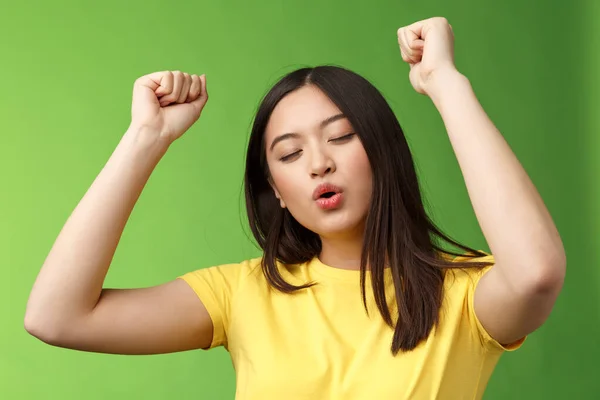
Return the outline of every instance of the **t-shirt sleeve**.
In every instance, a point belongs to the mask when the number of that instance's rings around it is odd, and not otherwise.
[[[213,324],[213,337],[209,348],[220,346],[227,346],[227,334],[230,322],[231,308],[233,300],[244,278],[247,262],[232,264],[227,264],[200,269],[185,274],[177,278],[183,280],[193,289],[208,312]]]
[[[470,324],[478,338],[484,347],[490,350],[501,351],[514,351],[521,347],[525,339],[525,337],[511,344],[502,344],[492,337],[485,328],[476,314],[474,306],[474,298],[475,290],[482,277],[495,266],[491,265],[478,270],[474,269],[470,271],[467,285],[466,308]],[[490,262],[495,263],[495,259],[491,254],[484,252],[486,255],[481,257],[473,258],[470,261],[477,262]],[[454,260],[461,260],[467,258],[458,257]]]

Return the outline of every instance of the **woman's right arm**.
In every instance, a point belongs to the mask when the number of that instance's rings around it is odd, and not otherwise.
[[[134,85],[132,108],[132,123],[106,164],[68,219],[57,238],[38,275],[28,300],[25,321],[25,329],[39,339],[52,345],[87,351],[126,354],[154,354],[208,347],[211,343],[213,326],[207,311],[194,292],[184,281],[178,279],[155,287],[136,289],[103,289],[104,280],[127,221],[150,175],[172,142],[182,135],[198,118],[208,98],[205,77],[168,71],[147,75],[138,79]]]

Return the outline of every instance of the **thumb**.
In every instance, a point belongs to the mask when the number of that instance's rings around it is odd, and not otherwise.
[[[157,72],[140,77],[134,82],[133,93],[133,104],[153,104],[157,105],[158,101],[156,96],[155,91],[161,87],[161,81],[164,75],[164,72]]]

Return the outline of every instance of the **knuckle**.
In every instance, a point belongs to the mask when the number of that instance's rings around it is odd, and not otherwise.
[[[436,22],[440,24],[444,25],[448,24],[448,20],[444,17],[436,17]]]
[[[172,72],[168,71],[163,75],[164,82],[167,86],[171,85],[171,84],[173,81],[173,76]],[[163,81],[161,78],[161,85]]]

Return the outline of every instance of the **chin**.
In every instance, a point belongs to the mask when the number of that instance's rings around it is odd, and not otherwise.
[[[364,221],[359,218],[354,218],[354,219],[334,216],[332,214],[331,218],[323,217],[315,224],[310,224],[312,225],[309,229],[322,237],[331,239],[338,238],[352,237],[354,238],[358,235],[362,236],[364,229]]]

